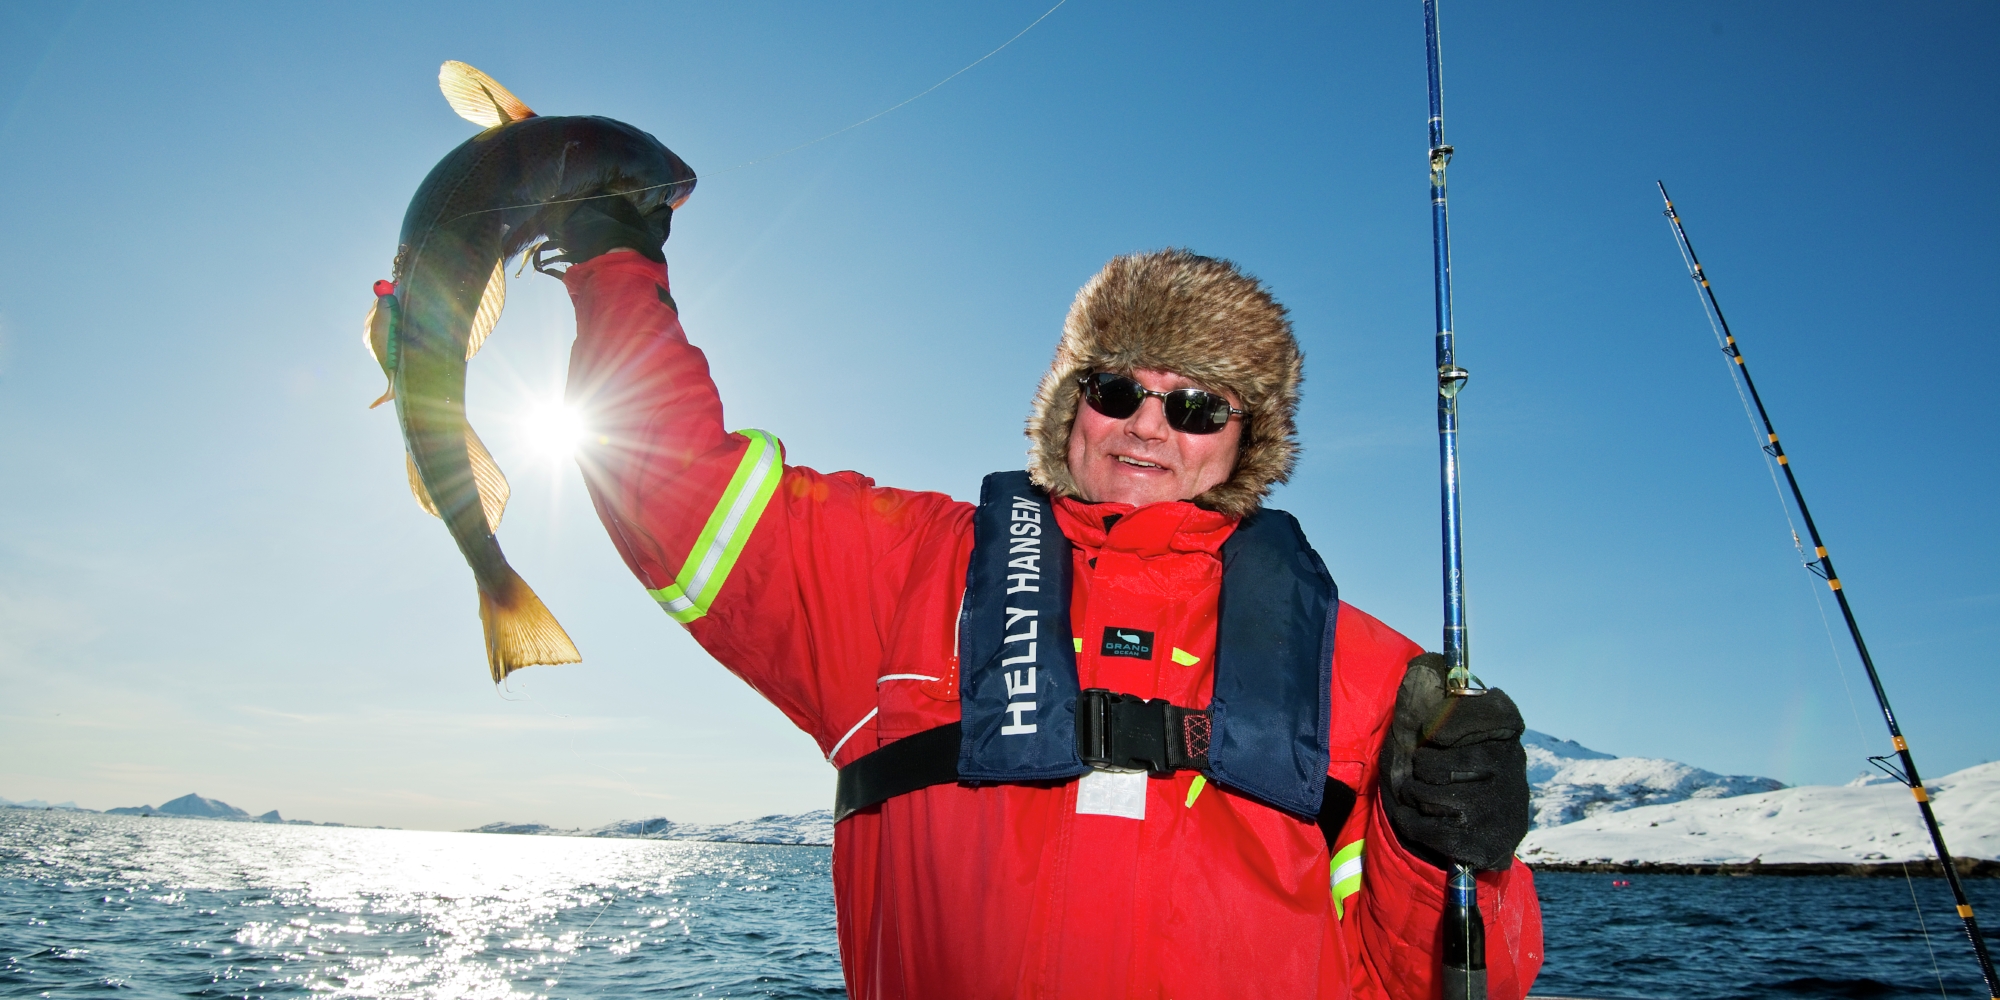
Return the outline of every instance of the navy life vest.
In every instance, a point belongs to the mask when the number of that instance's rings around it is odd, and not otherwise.
[[[1036,782],[1079,777],[1091,769],[1079,747],[1078,704],[1091,701],[1080,688],[1070,624],[1071,554],[1046,493],[1019,471],[991,474],[983,483],[959,628],[961,721],[894,741],[841,769],[835,820],[895,795],[947,781]],[[1171,717],[1194,716],[1206,723],[1206,754],[1191,764],[1225,787],[1300,817],[1338,826],[1355,800],[1354,791],[1327,779],[1334,639],[1338,605],[1337,586],[1291,514],[1265,507],[1242,520],[1222,548],[1223,573],[1212,699],[1205,712],[1166,708]]]

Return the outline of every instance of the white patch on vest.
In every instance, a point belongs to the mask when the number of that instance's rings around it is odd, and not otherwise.
[[[1142,771],[1122,772],[1097,769],[1084,774],[1078,783],[1076,811],[1079,815],[1087,814],[1115,816],[1137,820],[1144,820],[1146,806],[1148,774]]]

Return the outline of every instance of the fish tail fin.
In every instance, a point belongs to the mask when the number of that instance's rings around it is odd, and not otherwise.
[[[523,579],[510,567],[506,567],[505,578],[493,593],[480,589],[480,611],[492,679],[497,685],[513,671],[532,665],[548,665],[581,662],[579,652],[553,615]]]

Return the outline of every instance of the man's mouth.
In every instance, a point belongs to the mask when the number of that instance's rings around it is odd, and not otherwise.
[[[1143,468],[1164,468],[1156,463],[1148,462],[1123,455],[1115,455],[1114,458],[1125,464]]]

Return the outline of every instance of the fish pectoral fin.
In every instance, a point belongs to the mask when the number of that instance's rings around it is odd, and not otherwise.
[[[383,310],[384,297],[378,297],[370,309],[364,322],[363,339],[364,346],[390,380],[385,392],[368,406],[371,410],[395,398],[394,377],[388,359],[390,338],[394,321],[393,298],[387,298],[393,304],[390,310]]]
[[[490,533],[498,531],[511,491],[507,480],[478,436],[468,424],[466,428],[466,442],[473,475]]]
[[[426,487],[410,453],[406,449],[406,470],[409,487],[418,505],[433,517],[442,517]]]
[[[377,324],[380,302],[379,297],[371,306],[364,320],[363,339],[363,346],[381,367],[386,365],[385,353],[386,349],[385,337],[378,333]]]
[[[504,306],[506,290],[505,258],[496,261],[496,263],[476,309],[466,344],[465,359],[469,362],[479,350],[496,325]]]
[[[511,672],[531,665],[581,662],[580,653],[549,610],[521,577],[510,566],[505,568],[505,578],[492,594],[482,587],[480,591],[480,615],[484,631],[491,677],[497,685]]]
[[[534,112],[504,87],[485,73],[461,61],[449,60],[442,64],[439,75],[439,88],[456,113],[475,124],[488,128],[536,116]]]

